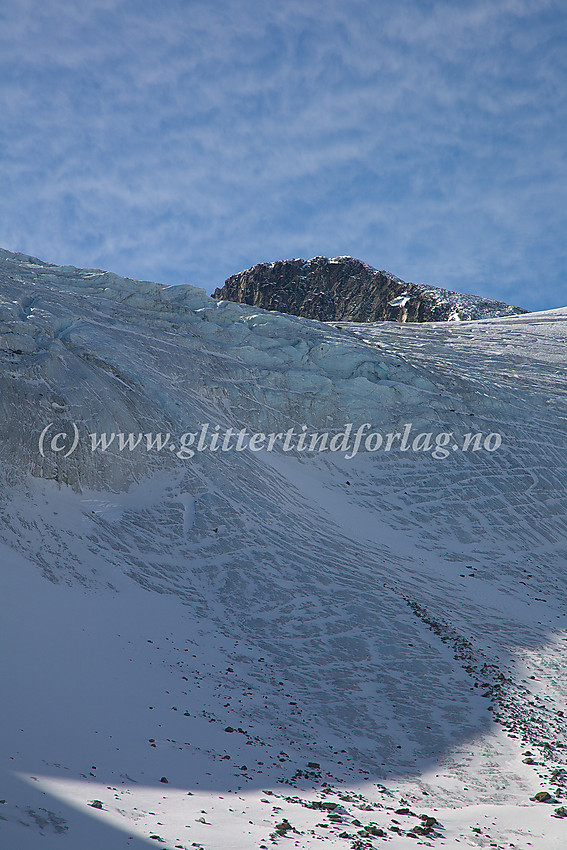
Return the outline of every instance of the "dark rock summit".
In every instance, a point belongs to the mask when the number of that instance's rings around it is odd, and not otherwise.
[[[430,286],[406,282],[385,271],[379,271],[359,260],[349,257],[316,257],[310,260],[296,259],[258,264],[247,270],[229,277],[223,287],[215,290],[213,297],[323,321],[375,322],[384,320],[402,322],[455,321],[505,316],[529,312],[521,308],[478,296],[461,294]]]

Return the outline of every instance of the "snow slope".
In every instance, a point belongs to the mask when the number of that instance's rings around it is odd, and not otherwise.
[[[32,258],[0,251],[0,387],[4,432],[1,448],[2,682],[0,846],[23,848],[178,847],[235,848],[408,845],[564,847],[567,821],[556,815],[565,794],[565,718],[566,427],[565,362],[567,310],[460,324],[324,324],[212,299],[192,287],[163,287],[94,270],[50,266]],[[369,423],[380,432],[452,432],[457,446],[470,431],[503,435],[497,451],[451,451],[444,460],[410,450],[356,454],[251,451],[203,452],[183,461],[174,450],[92,452],[86,434],[170,432],[174,438],[205,423],[249,431],[330,430]],[[37,450],[41,432],[73,434],[73,424],[82,438],[73,454]],[[541,790],[550,792],[550,804],[530,799]]]

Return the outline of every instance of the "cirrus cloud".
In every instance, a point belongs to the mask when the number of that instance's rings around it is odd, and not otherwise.
[[[262,6],[250,0],[175,0],[163,5],[144,0],[22,1],[5,4],[0,13],[0,94],[3,118],[0,133],[2,179],[0,245],[56,262],[98,266],[129,275],[173,283],[190,282],[211,289],[231,274],[256,262],[294,256],[351,254],[406,279],[493,296],[537,310],[567,303],[565,231],[567,225],[565,139],[567,132],[565,39],[567,14],[555,0],[473,0],[466,4],[419,0],[406,3],[322,0],[276,2]]]

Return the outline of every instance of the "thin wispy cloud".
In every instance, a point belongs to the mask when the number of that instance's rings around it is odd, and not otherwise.
[[[57,262],[99,266],[133,276],[214,287],[230,274],[259,261],[298,256],[351,254],[408,279],[489,295],[536,309],[567,303],[566,201],[567,61],[564,50],[567,10],[554,0],[497,0],[460,4],[437,2],[373,3],[368,0],[258,3],[244,0],[211,4],[186,0],[157,5],[148,0],[18,1],[0,9],[0,163],[2,179],[0,245]]]

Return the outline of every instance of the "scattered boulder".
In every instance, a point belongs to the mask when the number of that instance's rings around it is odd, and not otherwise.
[[[554,798],[549,792],[545,791],[540,791],[534,795],[531,799],[536,802],[547,803],[555,802]]]
[[[338,807],[337,803],[329,801],[311,801],[308,805],[309,808],[320,810],[330,811],[334,811]]]
[[[284,817],[280,823],[276,824],[275,831],[278,835],[283,836],[289,831],[294,829],[290,822]]]
[[[374,836],[379,837],[383,837],[386,835],[385,831],[373,824],[371,824],[365,827],[365,834]]]

